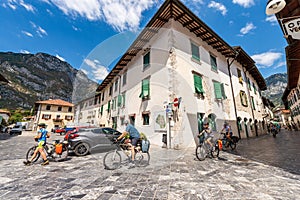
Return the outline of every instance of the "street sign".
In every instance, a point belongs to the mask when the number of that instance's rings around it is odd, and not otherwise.
[[[178,102],[179,104],[178,98],[175,98],[173,101],[173,105],[176,107],[178,107]]]

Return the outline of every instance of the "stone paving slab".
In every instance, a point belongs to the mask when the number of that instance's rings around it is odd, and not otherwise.
[[[129,169],[127,165],[115,170],[104,170],[102,158],[106,153],[96,153],[82,157],[70,156],[70,159],[64,162],[51,162],[47,167],[37,164],[25,167],[22,163],[28,145],[29,137],[23,136],[23,140],[19,136],[6,140],[0,140],[0,199],[81,199],[85,200],[92,199],[129,199],[164,199],[168,200],[179,199],[250,199],[267,199],[299,199],[300,189],[300,176],[287,172],[282,169],[267,165],[225,152],[220,152],[220,159],[195,160],[194,148],[189,148],[182,150],[171,150],[151,145],[151,156],[150,165],[146,167],[137,167]],[[23,153],[18,152],[17,156],[13,157],[9,149],[24,142]]]

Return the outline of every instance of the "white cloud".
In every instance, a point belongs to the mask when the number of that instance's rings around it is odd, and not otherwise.
[[[30,52],[26,50],[20,50],[20,53],[26,54],[30,54]]]
[[[55,57],[59,59],[60,59],[60,60],[65,62],[66,60],[62,57],[57,54],[56,55]]]
[[[271,23],[271,25],[276,26],[274,25],[278,25],[276,16],[274,15],[270,15],[272,16],[269,16],[264,20]]]
[[[33,37],[33,35],[29,32],[26,31],[22,31],[22,33],[26,35],[26,36]]]
[[[255,4],[254,0],[233,0],[232,2],[235,4],[237,4],[245,8],[251,7],[251,6],[255,5]]]
[[[84,59],[84,63],[89,67],[91,68],[88,71],[87,69],[83,70],[83,71],[97,81],[102,80],[107,76],[109,72],[107,68],[106,67],[101,65],[99,61],[97,60]]]
[[[125,29],[133,30],[137,29],[140,23],[143,11],[149,9],[153,5],[156,0],[139,0],[141,1],[133,0],[71,0],[48,0],[55,5],[65,14],[69,16],[76,17],[80,16],[86,18],[91,21],[103,20],[117,30],[120,31],[127,30]]]
[[[222,13],[223,16],[226,15],[227,11],[227,9],[223,4],[213,1],[211,1],[208,6],[208,8],[214,8]]]
[[[275,67],[274,65],[274,69],[281,68],[279,67],[286,66],[286,62],[279,62]]]
[[[46,31],[42,28],[34,23],[35,22],[30,21],[30,23],[35,30],[35,31],[39,36],[39,37],[43,38],[41,37],[46,36],[48,35]]]
[[[280,60],[283,55],[282,53],[276,52],[272,52],[270,51],[265,53],[257,54],[250,57],[255,61],[259,68],[267,68],[273,66],[274,64],[277,60]]]
[[[31,5],[23,2],[25,1],[21,0],[19,2],[20,5],[24,7],[27,11],[34,12],[34,7]]]
[[[252,21],[251,23],[247,23],[246,26],[240,29],[240,33],[243,35],[248,34],[250,31],[255,29],[256,28],[253,24]]]

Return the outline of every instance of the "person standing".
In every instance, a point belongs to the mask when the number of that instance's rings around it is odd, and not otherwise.
[[[46,155],[44,151],[44,146],[46,143],[46,139],[50,137],[50,133],[45,129],[46,125],[44,123],[40,123],[39,125],[38,123],[39,131],[38,129],[38,133],[34,138],[36,141],[37,139],[38,145],[36,149],[35,149],[34,153],[30,159],[23,162],[26,165],[31,165],[32,161],[34,160],[37,155],[38,151],[40,153],[43,159],[43,163],[40,165],[47,165],[49,164],[49,160],[48,160]]]

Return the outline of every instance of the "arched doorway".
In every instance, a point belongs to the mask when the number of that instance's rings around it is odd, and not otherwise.
[[[248,119],[246,118],[244,118],[244,123],[245,127],[246,137],[249,138],[248,128],[247,127],[247,123]]]

